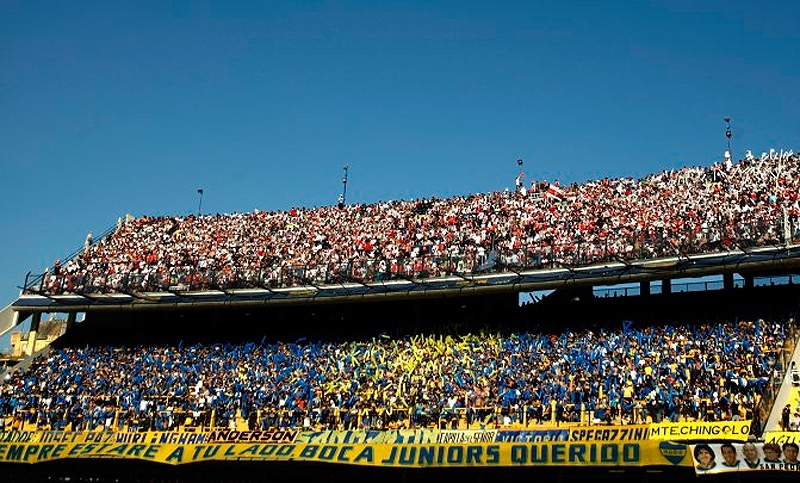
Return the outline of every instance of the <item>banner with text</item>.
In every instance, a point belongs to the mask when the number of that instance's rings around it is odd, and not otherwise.
[[[776,443],[782,445],[787,442],[800,444],[800,432],[787,432],[778,431],[774,432],[766,432],[762,435],[765,443]]]
[[[574,426],[569,429],[569,441],[641,441],[649,439],[649,431],[650,425],[642,425],[606,426]]]
[[[649,432],[648,439],[654,440],[677,441],[716,440],[747,441],[751,424],[751,421],[720,421],[718,422],[692,422],[670,423],[659,423],[649,425]]]
[[[425,444],[438,442],[439,436],[439,430],[421,429],[399,429],[397,430],[337,430],[315,431],[303,431],[298,434],[294,442],[305,444],[394,444],[400,445],[405,444]]]
[[[647,441],[637,442],[550,442],[528,443],[385,444],[228,443],[154,443],[147,441],[138,443],[62,442],[16,442],[0,443],[0,461],[33,463],[69,458],[89,459],[98,458],[125,458],[145,460],[175,465],[193,462],[221,460],[302,461],[375,466],[402,467],[512,466],[616,466],[691,465],[691,458],[686,458],[687,446],[673,443]]]

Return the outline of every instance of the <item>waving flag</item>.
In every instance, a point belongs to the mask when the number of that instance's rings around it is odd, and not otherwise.
[[[559,201],[563,200],[566,194],[564,191],[554,184],[550,184],[545,194],[546,198],[551,198]]]

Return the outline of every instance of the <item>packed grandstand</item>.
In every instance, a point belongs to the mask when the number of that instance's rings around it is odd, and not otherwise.
[[[405,277],[426,278],[502,267],[516,269],[586,265],[615,259],[636,260],[775,245],[799,235],[800,155],[772,150],[756,158],[751,156],[737,163],[720,162],[707,167],[691,167],[654,174],[637,180],[630,178],[604,179],[566,186],[557,183],[531,182],[531,189],[460,196],[276,211],[209,215],[127,217],[98,242],[88,238],[85,249],[67,261],[57,260],[45,273],[26,282],[26,288],[45,294],[219,289],[245,287],[279,287],[396,279]]]
[[[683,467],[696,474],[754,470],[800,471],[800,464],[791,458],[800,411],[797,386],[782,383],[784,376],[800,385],[795,359],[798,292],[790,275],[787,290],[771,287],[690,298],[665,292],[659,305],[648,292],[638,303],[621,298],[607,301],[607,313],[590,301],[567,296],[561,304],[536,303],[491,316],[466,309],[459,315],[444,307],[428,312],[407,301],[409,324],[399,327],[380,315],[380,304],[348,319],[337,315],[361,303],[355,300],[278,313],[265,305],[234,311],[173,310],[166,305],[131,314],[123,307],[91,314],[59,340],[4,373],[0,385],[0,461],[16,463],[93,458],[147,460],[173,464],[217,460],[339,463],[343,465],[426,467]],[[800,240],[800,155],[771,151],[755,157],[663,172],[638,179],[605,179],[567,186],[533,181],[529,189],[454,197],[233,214],[127,217],[111,231],[27,282],[23,293],[52,298],[65,294],[127,293],[296,286],[405,279],[428,279],[445,275],[595,264],[794,245]],[[773,424],[776,404],[788,404],[788,416]],[[327,318],[316,326],[310,316],[325,312]],[[278,326],[291,326],[293,337],[287,339]],[[775,445],[784,459],[771,461]]]
[[[553,423],[637,424],[666,421],[722,421],[752,419],[752,412],[774,369],[793,320],[746,320],[706,323],[691,324],[544,333],[476,334],[453,336],[414,335],[398,340],[385,336],[362,341],[334,342],[258,342],[231,344],[131,347],[73,347],[55,350],[34,362],[26,371],[7,376],[0,387],[0,416],[39,428],[62,430],[174,430],[188,426],[236,427],[237,418],[246,421],[249,431],[279,427],[331,430],[364,429],[526,427]]]

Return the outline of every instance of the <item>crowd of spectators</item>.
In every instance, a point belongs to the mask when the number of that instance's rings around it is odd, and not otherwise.
[[[777,244],[795,236],[799,211],[800,155],[772,151],[757,158],[750,155],[735,164],[728,159],[706,167],[690,167],[658,173],[640,179],[626,178],[604,179],[572,185],[535,181],[527,188],[463,196],[331,206],[283,211],[207,215],[130,217],[120,221],[115,231],[99,240],[88,240],[84,250],[70,260],[59,261],[27,288],[44,293],[183,290],[252,287],[272,287],[371,281],[405,277],[429,277],[486,270],[529,269],[562,265],[579,266],[609,260],[654,258]]]
[[[546,333],[472,333],[461,335],[423,334],[398,338],[381,335],[368,340],[275,342],[122,347],[92,347],[56,349],[34,360],[28,369],[9,372],[0,384],[0,416],[10,426],[23,424],[59,430],[83,429],[170,430],[186,426],[229,427],[246,424],[252,429],[279,427],[330,429],[431,427],[501,427],[574,422],[618,424],[669,421],[750,419],[773,371],[793,319],[781,320],[738,320],[709,323],[638,326],[634,324],[615,329],[585,329]]]

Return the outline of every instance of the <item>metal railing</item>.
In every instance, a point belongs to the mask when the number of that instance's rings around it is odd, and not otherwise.
[[[595,411],[582,404],[567,404],[558,410],[551,406],[522,406],[510,408],[501,406],[457,407],[434,411],[427,411],[416,408],[393,406],[382,408],[332,408],[325,413],[314,410],[266,409],[252,409],[253,419],[238,413],[233,417],[223,417],[217,409],[194,411],[179,408],[171,410],[124,411],[117,408],[113,398],[96,397],[96,404],[79,418],[52,419],[33,408],[19,408],[9,415],[0,417],[6,430],[37,430],[90,431],[106,430],[127,431],[162,431],[195,430],[206,431],[222,428],[260,430],[272,428],[330,430],[371,430],[436,428],[441,429],[487,429],[553,427],[580,425],[606,426],[656,423],[669,420],[638,405],[633,405],[628,409],[615,411],[614,416],[601,420],[595,418]],[[731,414],[718,419],[710,409],[697,415],[681,414],[675,421],[702,421],[731,420]],[[155,403],[170,398],[152,398]],[[93,410],[104,406],[106,410]]]
[[[21,288],[25,294],[38,287],[42,287],[45,282],[46,278],[50,273],[49,269],[39,274],[33,274],[29,271],[25,276],[25,280]],[[88,248],[99,243],[107,237],[115,232],[120,225],[116,224],[101,232],[98,237],[94,237]],[[84,245],[61,259],[61,263],[65,264],[75,259],[87,249],[87,246]]]
[[[467,276],[475,274],[505,273],[550,268],[575,268],[601,263],[655,259],[664,257],[743,250],[757,247],[786,245],[782,237],[770,237],[765,234],[782,232],[761,225],[756,238],[743,238],[753,232],[745,227],[738,231],[739,237],[706,243],[685,243],[676,245],[674,237],[660,236],[641,236],[636,239],[612,243],[607,241],[577,242],[569,248],[556,245],[552,239],[508,249],[507,242],[500,239],[493,240],[490,249],[481,255],[475,246],[461,247],[462,253],[452,256],[422,255],[415,257],[396,258],[362,257],[342,262],[299,265],[278,262],[266,267],[202,266],[198,263],[167,268],[155,266],[123,273],[111,273],[111,263],[106,263],[93,270],[77,270],[71,273],[54,273],[48,270],[42,274],[26,277],[23,293],[56,294],[70,293],[83,294],[120,292],[125,293],[237,289],[242,288],[260,288],[265,289],[403,280],[420,280],[451,275]],[[625,245],[636,248],[621,250],[615,247]]]

